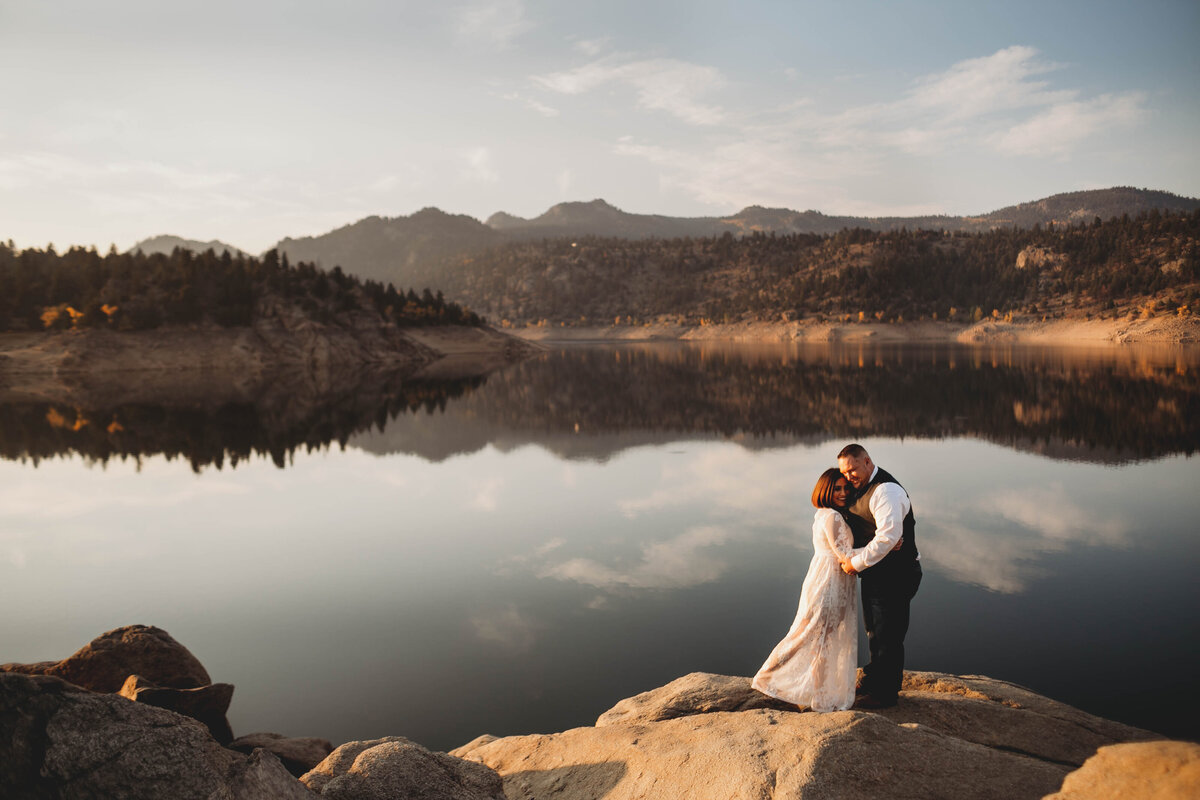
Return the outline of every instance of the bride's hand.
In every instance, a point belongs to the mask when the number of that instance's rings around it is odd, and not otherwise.
[[[904,541],[903,537],[900,537],[896,544],[891,551],[895,552],[900,550],[902,546]]]

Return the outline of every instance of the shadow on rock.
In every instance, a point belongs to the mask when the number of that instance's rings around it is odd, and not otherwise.
[[[624,778],[628,770],[624,762],[576,763],[565,767],[511,773],[504,778],[504,790],[508,800],[535,800],[548,797],[572,796],[602,798],[607,796]]]

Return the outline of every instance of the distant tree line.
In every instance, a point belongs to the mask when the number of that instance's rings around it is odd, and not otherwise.
[[[192,325],[248,326],[289,306],[324,324],[356,314],[374,314],[401,326],[446,325],[479,325],[484,321],[475,313],[429,289],[400,291],[390,284],[352,277],[338,267],[328,272],[307,263],[290,264],[273,249],[260,258],[209,251],[199,253],[177,248],[170,254],[119,253],[113,248],[103,257],[95,249],[74,247],[60,255],[54,248],[17,250],[11,242],[0,244],[0,331],[62,330],[72,328],[153,329],[165,324]]]
[[[1194,306],[1200,297],[1200,211],[1174,214],[1154,210],[1141,215],[1025,229],[1001,228],[981,233],[948,233],[943,231],[846,229],[834,234],[762,234],[693,238],[627,240],[603,238],[549,239],[508,244],[442,265],[442,285],[466,302],[513,321],[607,322],[676,316],[687,322],[793,318],[815,315],[892,320],[964,318],[997,312],[1038,314],[1067,304],[1100,310],[1168,294],[1175,306]]]

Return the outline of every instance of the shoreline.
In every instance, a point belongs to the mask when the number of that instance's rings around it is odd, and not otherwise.
[[[822,343],[896,343],[1029,344],[1059,346],[1118,346],[1128,344],[1200,344],[1200,317],[1164,316],[1142,318],[1129,316],[1110,319],[1060,319],[1041,321],[1006,321],[989,319],[971,324],[937,321],[890,323],[854,323],[810,321],[772,322],[753,321],[695,326],[652,323],[633,325],[574,327],[533,326],[522,328],[503,328],[504,332],[531,342],[577,342],[722,341],[757,343],[780,342]]]
[[[289,327],[269,323],[235,328],[166,326],[148,331],[75,330],[59,332],[0,332],[0,379],[34,375],[77,375],[138,372],[192,372],[232,376],[241,381],[279,369],[298,368],[319,373],[338,372],[358,368],[394,368],[417,372],[443,368],[443,362],[452,363],[451,372],[473,374],[487,371],[519,359],[540,348],[535,344],[490,327],[440,326],[405,328],[375,325],[326,326],[306,323]]]
[[[621,700],[586,725],[552,733],[479,736],[449,751],[434,751],[399,734],[340,743],[317,737],[260,732],[235,735],[226,716],[235,686],[213,681],[196,657],[159,627],[135,625],[109,631],[62,661],[0,664],[0,724],[15,734],[0,742],[6,781],[30,796],[57,796],[67,789],[90,796],[156,797],[307,800],[394,796],[488,800],[539,798],[636,800],[661,796],[719,800],[735,796],[892,798],[901,787],[905,797],[1052,798],[1063,800],[1096,796],[1089,788],[1119,783],[1156,790],[1154,796],[1189,796],[1200,776],[1200,746],[1094,715],[1010,682],[982,676],[906,670],[900,704],[886,709],[816,713],[755,691],[748,677],[695,672]]]

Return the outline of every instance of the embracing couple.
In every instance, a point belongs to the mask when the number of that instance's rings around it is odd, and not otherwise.
[[[862,445],[849,444],[838,453],[838,467],[826,470],[818,479],[811,498],[817,510],[813,528],[814,555],[803,585],[797,615],[786,637],[776,646],[751,683],[755,689],[778,699],[817,711],[885,708],[896,704],[903,677],[904,640],[909,624],[909,607],[922,578],[915,538],[915,520],[907,493],[893,476],[876,466]],[[871,655],[859,685],[855,685],[858,633],[855,576],[861,581],[863,619]]]

